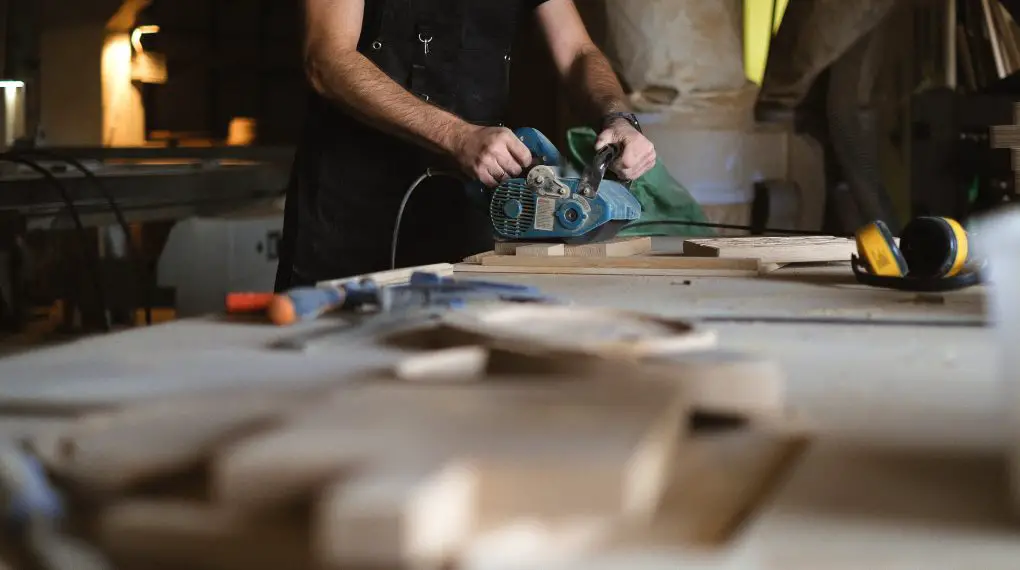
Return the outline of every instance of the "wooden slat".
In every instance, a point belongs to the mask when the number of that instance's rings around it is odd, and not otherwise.
[[[759,268],[759,262],[753,259],[701,259],[689,257],[667,256],[644,256],[613,258],[570,257],[554,258],[534,258],[514,256],[496,256],[483,257],[481,265],[490,267],[567,268],[602,268],[652,270],[734,271],[741,271],[757,275]]]
[[[455,273],[470,274],[508,274],[617,276],[670,277],[751,277],[759,275],[759,271],[755,269],[728,267],[679,269],[657,268],[595,267],[512,266],[493,266],[473,264],[459,264],[455,266]]]
[[[566,255],[566,248],[564,244],[535,244],[531,245],[522,245],[515,248],[513,254],[521,256],[550,257],[560,257]],[[497,248],[497,255],[499,252],[499,248]]]
[[[1015,148],[1020,146],[1020,126],[1014,125],[1001,125],[991,127],[991,144],[993,148],[1001,149],[1004,148]]]
[[[684,255],[694,257],[709,257],[733,259],[755,259],[765,264],[774,263],[778,264],[848,261],[856,251],[856,245],[853,239],[827,236],[799,236],[797,237],[743,237],[688,240],[684,242]]]
[[[599,243],[579,245],[521,243],[511,242],[500,242],[496,244],[495,253],[502,256],[537,256],[541,257],[558,256],[591,258],[614,257],[625,257],[648,254],[652,252],[652,241],[650,237],[632,237],[615,239]]]

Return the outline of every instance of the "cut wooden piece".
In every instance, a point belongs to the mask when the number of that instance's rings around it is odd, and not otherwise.
[[[378,465],[390,465],[396,460],[432,465],[470,464],[478,471],[482,487],[497,490],[483,493],[482,504],[496,504],[487,511],[490,516],[535,516],[566,508],[589,509],[608,516],[638,517],[649,513],[663,487],[661,467],[683,436],[686,408],[681,389],[661,376],[632,367],[630,380],[623,383],[615,372],[612,378],[588,379],[567,376],[487,378],[484,383],[420,386],[389,382],[364,384],[359,388],[344,389],[298,419],[288,429],[227,449],[213,464],[214,495],[224,506],[249,512],[298,503],[330,481],[355,476]],[[583,475],[589,482],[582,485],[575,480]]]
[[[517,274],[540,275],[572,275],[605,276],[673,277],[684,277],[688,278],[705,277],[752,277],[760,275],[758,269],[733,268],[731,264],[714,264],[719,268],[711,269],[672,269],[650,268],[596,267],[575,267],[491,266],[476,264],[463,263],[455,266],[455,272],[465,274]]]
[[[562,244],[533,244],[529,245],[520,245],[515,248],[514,255],[523,256],[546,257],[561,257],[566,255],[566,247]]]
[[[753,519],[760,506],[796,463],[805,449],[804,441],[751,432],[736,432],[694,439],[678,452],[675,469],[657,515],[649,527],[621,529],[614,542],[614,546],[628,548],[659,546],[720,547],[733,538],[734,534],[746,519]]]
[[[147,568],[158,567],[173,567],[200,570],[278,570],[282,568],[297,570],[311,569],[309,520],[304,513],[279,513],[265,519],[257,519],[229,512],[206,504],[175,501],[128,500],[103,510],[97,522],[100,546],[119,563],[127,567]]]
[[[616,239],[598,243],[577,245],[506,242],[500,242],[496,244],[495,254],[501,256],[572,257],[600,258],[609,257],[626,257],[652,253],[652,241],[650,237],[630,237]]]
[[[483,347],[469,346],[467,347],[454,347],[413,356],[399,362],[394,369],[395,377],[404,381],[421,383],[477,381],[483,377],[489,362],[489,351]]]
[[[484,252],[470,256],[464,259],[462,263],[472,264],[481,263],[482,258],[497,254],[493,251],[487,251],[489,252]]]
[[[192,396],[158,404],[144,404],[75,425],[65,433],[48,441],[49,449],[44,455],[51,469],[91,492],[106,494],[122,492],[133,486],[158,478],[184,473],[199,466],[217,447],[275,425],[285,413],[308,402],[309,394],[300,391],[295,393],[236,391],[227,395]]]
[[[436,264],[406,268],[369,274],[336,280],[325,281],[318,283],[318,286],[327,287],[336,287],[364,279],[371,279],[380,285],[396,285],[405,284],[409,282],[412,275],[417,272],[435,273],[441,276],[451,276],[453,273],[453,265],[446,263]]]
[[[571,517],[567,519],[550,520],[534,519],[510,521],[493,528],[485,528],[473,537],[458,559],[458,568],[465,570],[507,570],[546,569],[565,570],[585,561],[588,555],[610,542],[619,524],[613,519],[585,517]],[[593,566],[604,567],[599,565],[576,566],[588,570]]]
[[[826,236],[802,236],[768,237],[742,237],[697,239],[684,241],[683,251],[685,256],[734,259],[755,259],[764,264],[813,263],[843,261],[849,261],[856,252],[856,245],[854,239]]]
[[[588,570],[592,568],[642,568],[641,562],[666,552],[671,555],[652,567],[734,568],[728,544],[739,539],[742,526],[756,517],[766,500],[796,463],[804,447],[802,442],[759,433],[741,431],[690,440],[679,452],[666,494],[653,521],[647,525],[620,525],[616,521],[587,517],[515,521],[482,530],[471,542],[460,561],[464,570],[519,570],[527,568],[554,568],[558,570]]]
[[[648,237],[631,237],[629,238],[621,238],[600,243],[571,246],[569,255],[580,257],[626,257],[649,254],[653,251],[652,239]]]
[[[252,439],[227,448],[212,463],[212,491],[216,502],[237,511],[262,511],[295,504],[310,497],[314,489],[363,468],[375,452],[375,446],[396,445],[398,435],[391,430],[383,434],[362,429],[353,434],[331,425],[330,427],[286,429]]]
[[[692,407],[700,411],[747,416],[778,416],[784,413],[785,377],[779,365],[773,361],[747,354],[728,351],[708,351],[686,354],[667,359],[657,360],[656,364],[663,366],[681,383]]]
[[[561,519],[565,517],[594,517],[616,514],[624,521],[645,523],[655,514],[670,479],[686,413],[686,406],[666,401],[652,422],[626,413],[614,419],[619,425],[600,434],[592,429],[591,438],[599,437],[598,441],[578,439],[573,448],[561,450],[534,441],[530,449],[511,447],[505,450],[498,447],[480,452],[473,464],[479,479],[479,519],[487,524],[531,518],[546,519]]]
[[[503,305],[462,310],[447,316],[446,323],[470,332],[485,336],[495,341],[514,341],[522,347],[541,347],[576,350],[605,356],[620,355],[628,357],[670,354],[713,348],[718,340],[713,332],[700,329],[684,321],[659,318],[642,313],[602,309],[585,309],[567,306]]]
[[[619,269],[689,271],[692,275],[698,272],[721,271],[735,272],[745,275],[757,275],[759,271],[759,262],[755,259],[719,259],[667,256],[642,256],[617,258],[577,257],[537,257],[503,256],[496,255],[483,258],[481,265],[491,267],[553,268]]]
[[[349,480],[339,482],[327,488],[317,504],[314,526],[314,547],[316,561],[319,568],[341,570],[354,567],[373,568],[441,568],[451,561],[466,543],[475,527],[476,504],[478,491],[475,473],[464,464],[437,468],[426,464],[370,469]]]

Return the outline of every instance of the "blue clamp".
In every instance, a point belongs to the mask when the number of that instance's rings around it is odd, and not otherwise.
[[[537,288],[525,285],[497,282],[469,280],[461,281],[451,277],[445,277],[434,273],[418,272],[412,275],[409,284],[403,287],[428,293],[441,294],[445,296],[461,294],[467,297],[493,297],[508,301],[537,302],[559,302],[544,294]]]
[[[0,495],[4,500],[3,509],[6,522],[16,527],[26,524],[32,517],[40,517],[50,520],[57,520],[64,515],[64,505],[59,493],[51,486],[41,463],[33,457],[14,449],[0,450]]]

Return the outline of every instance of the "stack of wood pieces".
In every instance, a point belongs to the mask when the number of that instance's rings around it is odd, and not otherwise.
[[[589,275],[624,275],[714,277],[747,277],[769,272],[788,264],[801,263],[848,262],[856,249],[853,239],[824,236],[803,237],[762,237],[694,239],[683,241],[683,255],[658,254],[653,251],[651,237],[622,238],[598,244],[576,245],[500,242],[494,251],[473,256],[457,266],[457,272]]]
[[[855,239],[827,236],[755,236],[751,237],[710,238],[686,240],[683,246],[683,256],[725,259],[752,259],[758,261],[762,273],[771,271],[790,264],[811,263],[848,262],[857,251]]]
[[[1014,124],[1010,125],[993,126],[991,130],[990,143],[991,147],[995,149],[1005,149],[1010,150],[1012,159],[1012,168],[1015,178],[1015,188],[1020,188],[1020,103],[1014,104]]]
[[[365,376],[299,389],[250,389],[184,396],[95,415],[32,443],[80,503],[84,532],[122,568],[258,569],[487,567],[530,549],[505,537],[509,528],[560,529],[572,538],[546,537],[558,557],[566,550],[583,554],[619,541],[640,542],[652,532],[682,525],[687,537],[718,537],[746,513],[747,503],[760,495],[761,480],[785,463],[790,448],[773,441],[742,470],[755,474],[753,480],[728,481],[726,509],[699,500],[688,488],[693,476],[718,481],[717,470],[733,469],[731,458],[690,465],[691,452],[703,462],[706,450],[690,438],[689,416],[697,408],[752,414],[781,412],[781,402],[772,392],[747,397],[746,389],[769,375],[762,364],[703,350],[707,343],[678,344],[637,339],[632,346],[645,348],[628,356],[619,341],[583,346],[515,341],[496,326],[488,336],[466,326],[482,342],[466,343],[446,325],[391,343],[423,347],[394,366]],[[671,504],[694,511],[666,516],[662,510]],[[623,333],[656,324],[643,321],[622,325]],[[513,316],[498,312],[485,323],[505,323]],[[530,552],[529,567],[547,553]],[[679,332],[665,327],[666,338]]]

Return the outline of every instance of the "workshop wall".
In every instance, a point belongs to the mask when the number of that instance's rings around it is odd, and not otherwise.
[[[260,144],[287,144],[297,139],[305,106],[305,85],[301,63],[301,16],[293,0],[155,0],[143,14],[143,23],[160,25],[160,33],[145,37],[146,48],[166,54],[170,77],[169,84],[142,86],[149,132],[171,132],[183,136],[208,136],[219,139],[225,138],[231,119],[244,116],[256,119]],[[531,26],[523,26],[515,48],[510,125],[532,125],[560,139],[566,125],[575,124],[573,117],[562,121],[559,115],[567,108],[561,104],[558,81],[543,41]],[[579,5],[595,38],[605,38],[604,0],[579,0]],[[536,89],[536,85],[552,86]]]
[[[287,143],[296,139],[305,102],[301,58],[301,21],[297,3],[291,0],[156,0],[144,14],[145,23],[159,24],[161,32],[145,39],[153,50],[166,54],[170,77],[168,84],[145,86],[144,97],[150,131],[168,131],[225,138],[231,119],[238,117],[256,118],[259,142],[266,144]]]

